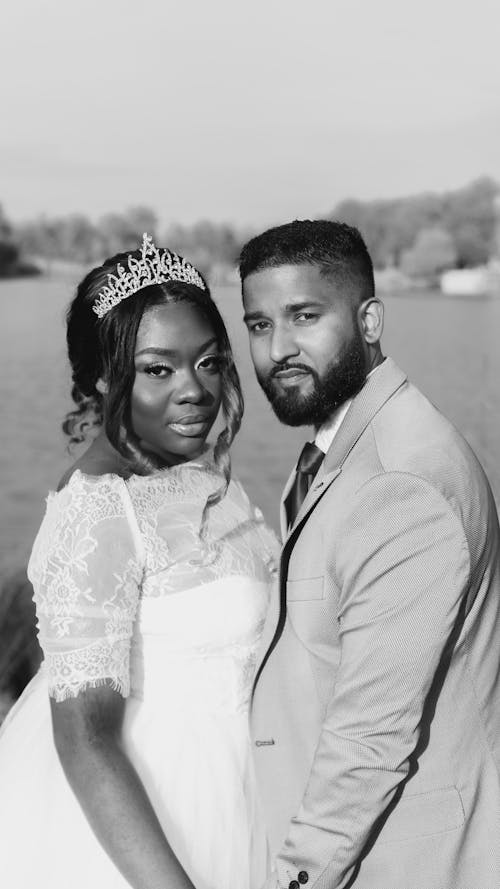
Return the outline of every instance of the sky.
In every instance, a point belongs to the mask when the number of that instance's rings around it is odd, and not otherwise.
[[[500,180],[500,5],[497,0],[418,0],[175,0],[12,0],[3,7],[0,37],[0,203],[12,221],[81,212],[93,218],[136,205],[151,205],[164,223],[209,219],[252,227],[327,214],[344,198],[370,199],[457,188],[484,174]]]

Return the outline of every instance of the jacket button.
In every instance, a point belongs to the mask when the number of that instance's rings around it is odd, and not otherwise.
[[[292,880],[289,884],[289,885],[288,889],[300,889],[299,882],[298,884],[297,880]]]
[[[298,879],[299,883],[304,885],[308,882],[309,876],[307,872],[305,871],[300,871],[298,875]]]

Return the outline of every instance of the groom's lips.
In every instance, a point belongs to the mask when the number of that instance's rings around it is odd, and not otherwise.
[[[275,371],[272,376],[272,379],[279,380],[280,383],[298,383],[305,377],[310,375],[310,371],[297,367],[290,367],[285,369]]]

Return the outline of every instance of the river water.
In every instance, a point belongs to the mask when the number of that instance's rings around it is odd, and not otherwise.
[[[46,278],[0,282],[0,399],[2,407],[2,446],[0,452],[0,577],[25,564],[43,512],[46,493],[55,486],[70,461],[60,423],[69,405],[69,373],[65,355],[64,312],[76,283],[69,278]],[[434,292],[385,296],[386,318],[383,347],[462,432],[476,452],[489,477],[498,503],[500,503],[500,351],[497,344],[500,330],[500,299],[453,299]],[[254,379],[243,325],[240,293],[234,286],[214,289],[214,295],[228,324],[243,382],[246,400],[245,420],[233,451],[234,468],[253,500],[259,505],[276,528],[280,490],[308,432],[279,425]]]

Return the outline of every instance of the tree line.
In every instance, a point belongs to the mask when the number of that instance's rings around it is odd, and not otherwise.
[[[493,179],[483,177],[460,189],[440,194],[426,193],[398,199],[365,201],[350,199],[338,203],[329,216],[357,226],[366,240],[377,269],[397,268],[410,277],[430,277],[448,268],[465,268],[485,264],[499,252],[498,206],[500,187]],[[44,260],[45,264],[58,260],[90,266],[118,252],[135,249],[141,242],[143,232],[147,231],[155,240],[186,256],[208,276],[217,268],[233,268],[242,245],[253,232],[236,228],[232,225],[203,221],[190,225],[175,224],[160,232],[158,217],[150,207],[139,206],[122,213],[108,213],[94,223],[81,213],[58,217],[45,216],[13,227],[0,209],[0,276],[22,269],[22,256]]]
[[[186,257],[205,274],[210,274],[215,266],[230,267],[235,265],[242,245],[249,233],[236,231],[233,226],[206,221],[200,221],[192,225],[173,224],[160,232],[157,214],[148,207],[133,207],[122,213],[108,213],[94,223],[82,214],[74,214],[62,217],[45,217],[19,225],[15,232],[20,248],[25,255],[46,260],[49,266],[51,261],[60,260],[89,267],[101,263],[103,259],[124,251],[131,251],[140,246],[144,231],[152,236],[156,244],[164,245]]]
[[[498,206],[499,184],[490,178],[483,177],[460,189],[440,194],[428,193],[392,200],[377,200],[366,202],[349,199],[337,204],[331,217],[340,219],[359,228],[366,241],[376,268],[398,268],[410,277],[422,277],[431,276],[447,269],[475,267],[485,264],[498,253],[500,245],[498,241]]]
[[[6,277],[12,277],[20,275],[29,275],[38,273],[37,267],[23,259],[21,247],[12,227],[5,214],[0,204],[0,279]]]

